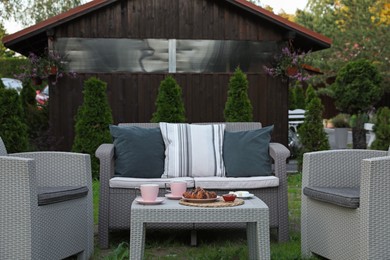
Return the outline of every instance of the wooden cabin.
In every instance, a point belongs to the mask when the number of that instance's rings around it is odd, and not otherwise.
[[[187,118],[188,122],[224,122],[223,112],[227,96],[228,80],[238,65],[247,75],[249,83],[249,94],[253,107],[254,120],[259,121],[265,126],[274,124],[273,140],[287,145],[288,115],[288,82],[268,76],[263,69],[281,50],[283,46],[292,45],[295,49],[316,51],[330,47],[331,40],[321,35],[272,13],[245,0],[95,0],[8,36],[3,39],[5,46],[26,56],[31,52],[41,54],[47,48],[66,55],[69,61],[68,69],[77,72],[78,78],[63,77],[54,85],[50,85],[50,121],[52,133],[58,141],[56,150],[70,150],[74,136],[75,115],[83,100],[82,90],[84,81],[92,76],[96,76],[107,83],[107,93],[115,123],[124,122],[149,122],[155,109],[155,102],[160,82],[167,74],[171,74],[182,88]]]

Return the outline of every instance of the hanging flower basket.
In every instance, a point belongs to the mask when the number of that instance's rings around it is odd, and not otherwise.
[[[291,76],[295,76],[298,72],[298,68],[295,66],[291,67],[288,67],[287,70],[287,75],[291,77]]]
[[[57,75],[58,70],[57,66],[52,66],[48,68],[48,74],[51,75]]]

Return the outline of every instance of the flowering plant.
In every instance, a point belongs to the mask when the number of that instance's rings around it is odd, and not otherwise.
[[[72,72],[66,72],[66,58],[55,51],[47,52],[47,55],[39,56],[32,52],[29,53],[27,66],[26,64],[22,68],[24,72],[15,76],[22,80],[29,79],[50,80],[53,85],[55,85],[59,78],[63,77],[65,73],[75,78],[76,74]]]
[[[292,48],[284,47],[281,52],[281,53],[275,56],[274,66],[270,67],[264,66],[264,70],[265,70],[267,74],[273,77],[280,77],[294,79],[300,81],[304,81],[309,80],[310,76],[304,68],[306,56],[311,52],[302,52],[296,51]]]

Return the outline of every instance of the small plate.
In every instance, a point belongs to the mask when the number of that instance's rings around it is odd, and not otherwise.
[[[170,193],[169,194],[165,194],[165,197],[169,199],[177,200],[182,199],[182,196],[175,196]]]
[[[247,198],[251,198],[255,195],[250,193],[249,194],[245,195],[242,195],[241,192],[229,192],[229,194],[235,194],[237,198],[245,199]]]
[[[134,200],[140,204],[147,205],[153,205],[160,204],[166,199],[162,197],[159,197],[155,200],[157,201],[145,201],[141,198],[143,197],[138,197]]]
[[[194,199],[182,197],[182,199],[189,202],[198,203],[208,203],[218,201],[216,200],[220,199],[220,196],[215,197],[217,198],[201,199]]]

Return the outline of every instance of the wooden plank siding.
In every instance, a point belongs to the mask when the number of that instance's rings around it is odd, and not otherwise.
[[[275,30],[275,26],[270,23],[263,20],[256,16],[239,9],[223,1],[211,0],[163,0],[130,0],[126,1],[118,1],[105,8],[97,10],[56,28],[56,37],[108,38],[129,38],[134,39],[157,38],[170,39],[207,39],[230,40],[283,41],[283,32]]]
[[[115,124],[122,122],[149,122],[155,109],[155,103],[160,83],[166,75],[162,73],[156,74],[139,73],[135,74],[127,73],[103,74],[81,74],[75,79],[64,77],[54,86],[50,86],[50,111],[52,130],[59,142],[57,150],[70,150],[74,137],[75,116],[78,108],[82,103],[82,86],[84,81],[92,76],[96,76],[107,83],[107,93]],[[227,96],[228,82],[232,74],[228,73],[189,74],[179,73],[172,74],[183,90],[183,99],[186,111],[187,122],[224,122],[223,112]],[[254,121],[259,121],[265,126],[275,124],[275,129],[271,138],[275,141],[287,145],[287,91],[285,91],[285,83],[262,74],[248,73],[249,95],[253,108]]]
[[[104,8],[98,9],[55,28],[55,35],[59,38],[75,37],[86,38],[118,38],[141,39],[194,39],[256,41],[280,44],[284,42],[285,31],[281,29],[275,29],[275,25],[224,1],[212,0],[121,0],[112,3]],[[124,122],[149,122],[155,109],[155,102],[160,82],[167,75],[163,73],[97,73],[79,74],[78,79],[62,78],[56,85],[50,87],[50,112],[52,129],[59,142],[58,149],[63,150],[69,150],[72,144],[74,136],[74,118],[78,107],[82,102],[82,89],[83,81],[92,76],[97,76],[108,84],[107,92],[115,123]],[[182,88],[188,122],[213,122],[224,121],[223,112],[226,100],[228,82],[232,73],[177,73],[173,75]],[[259,121],[265,125],[275,124],[273,140],[287,145],[287,103],[288,95],[286,83],[266,76],[260,68],[247,73],[250,86],[249,93],[254,110],[254,121]]]

